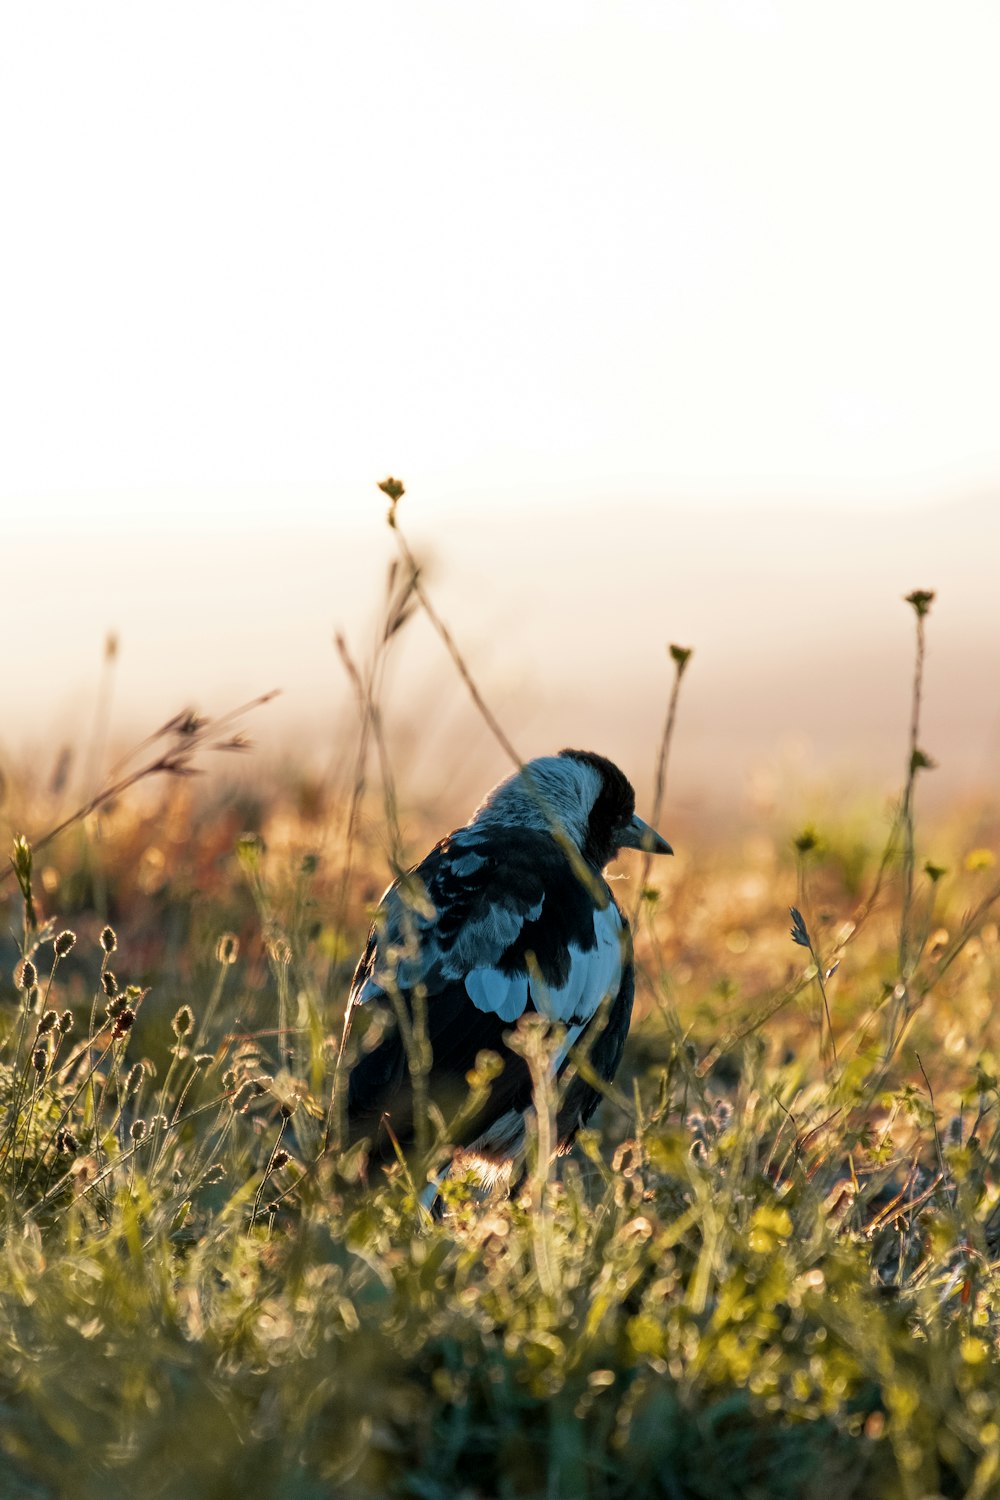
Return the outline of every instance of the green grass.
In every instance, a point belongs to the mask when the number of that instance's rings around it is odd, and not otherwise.
[[[448,1215],[433,1222],[417,1202],[427,1169],[443,1148],[366,1179],[361,1154],[336,1150],[343,1009],[351,968],[386,873],[379,842],[384,822],[392,858],[405,858],[378,700],[383,657],[413,601],[409,582],[392,588],[379,650],[354,672],[363,724],[357,774],[347,795],[288,785],[197,797],[176,778],[159,802],[104,801],[99,840],[74,823],[51,843],[19,844],[7,887],[0,1010],[0,1495],[15,1497],[453,1497],[705,1497],[993,1496],[1000,1493],[997,1158],[1000,1145],[995,1025],[1000,956],[990,824],[961,817],[936,832],[935,862],[925,871],[917,823],[919,674],[905,788],[888,830],[850,808],[840,826],[757,837],[752,859],[735,846],[681,856],[640,904],[640,1001],[622,1075],[572,1156],[554,1164],[535,1152],[522,1197],[481,1204],[463,1181],[447,1183]],[[47,818],[42,793],[23,787],[7,803],[16,825]],[[375,819],[364,769],[377,752],[387,797]],[[202,733],[174,722],[151,764]]]

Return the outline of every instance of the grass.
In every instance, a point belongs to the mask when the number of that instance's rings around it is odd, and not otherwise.
[[[495,1497],[596,1500],[627,1497],[993,1496],[1000,1492],[998,1316],[1000,1088],[995,1019],[1000,952],[993,822],[964,813],[936,831],[933,862],[925,858],[918,824],[920,664],[930,598],[910,596],[919,632],[913,718],[899,803],[886,825],[851,809],[834,827],[758,830],[752,844],[681,853],[654,889],[638,880],[639,1005],[622,1074],[573,1154],[556,1165],[536,1149],[523,1196],[479,1205],[461,1181],[447,1184],[448,1215],[433,1222],[418,1203],[423,1168],[411,1160],[366,1180],[360,1153],[337,1150],[342,1076],[361,1038],[342,1026],[349,976],[390,862],[402,866],[442,829],[405,829],[379,704],[386,655],[412,608],[431,608],[404,548],[371,658],[358,664],[342,646],[360,704],[360,754],[344,792],[314,784],[200,791],[176,770],[233,735],[179,715],[143,753],[166,784],[120,770],[82,819],[59,813],[40,788],[10,786],[6,814],[41,833],[17,844],[7,885],[0,993],[0,1493],[5,1497]],[[520,1038],[545,1096],[544,1037]],[[374,756],[386,794],[378,812],[366,771]],[[554,1100],[540,1098],[541,1140]],[[471,1084],[489,1087],[488,1059]]]

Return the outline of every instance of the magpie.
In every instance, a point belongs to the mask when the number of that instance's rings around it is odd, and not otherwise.
[[[388,887],[376,911],[367,944],[355,971],[348,1003],[348,1026],[358,1008],[378,1013],[377,1040],[356,1062],[349,1075],[347,1113],[351,1138],[369,1137],[373,1159],[387,1161],[415,1141],[413,1065],[424,1039],[422,1107],[429,1101],[447,1121],[459,1118],[452,1140],[458,1154],[489,1185],[508,1174],[524,1143],[524,1113],[532,1107],[532,1081],[525,1059],[505,1041],[520,1017],[534,1013],[559,1026],[552,1064],[557,1077],[568,1066],[570,1049],[580,1042],[594,1072],[610,1083],[619,1067],[633,1007],[634,975],[629,925],[601,871],[622,847],[670,855],[671,845],[635,814],[635,792],[623,772],[603,755],[566,748],[555,755],[533,759],[490,791],[466,825],[443,838],[419,864]],[[561,1094],[556,1120],[559,1150],[565,1151],[601,1101],[599,1092],[576,1073]],[[485,1102],[470,1114],[468,1074],[484,1049],[499,1055],[499,1069]]]

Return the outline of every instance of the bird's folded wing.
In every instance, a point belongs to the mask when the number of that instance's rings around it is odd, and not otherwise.
[[[429,1002],[460,985],[476,1009],[512,1024],[528,1009],[575,1028],[589,1020],[605,997],[617,993],[627,959],[627,929],[609,892],[606,905],[599,907],[551,836],[529,829],[467,829],[442,841],[412,873],[390,887],[380,905],[365,953],[354,976],[352,1003],[385,998],[395,992],[406,1000],[420,984]]]

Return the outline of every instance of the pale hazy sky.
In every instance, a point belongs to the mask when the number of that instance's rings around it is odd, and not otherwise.
[[[189,702],[214,712],[278,685],[286,691],[251,727],[296,755],[351,739],[349,696],[331,641],[337,627],[364,651],[391,546],[375,481],[389,471],[406,479],[405,523],[432,569],[434,594],[509,730],[526,753],[581,742],[619,756],[640,780],[652,767],[668,678],[667,641],[696,647],[677,754],[679,798],[733,799],[751,766],[844,762],[894,783],[906,722],[913,621],[899,597],[913,587],[937,587],[928,675],[929,749],[946,761],[935,786],[993,776],[1000,740],[1000,612],[995,583],[1000,542],[1000,194],[1000,5],[723,0],[294,3],[34,0],[4,7],[0,28],[0,131],[4,228],[0,254],[0,527],[8,630],[1,751],[22,744],[38,766],[92,723],[105,632],[119,632],[112,735],[136,737]],[[417,621],[402,648],[390,720],[442,787],[481,781],[478,756],[495,754],[426,623]]]
[[[5,7],[0,33],[0,123],[4,216],[0,333],[0,507],[9,535],[55,524],[84,530],[326,524],[368,504],[374,478],[400,472],[424,506],[596,498],[904,504],[995,485],[1000,476],[1000,213],[998,203],[1000,8],[993,4],[703,0],[372,3],[39,2]]]

